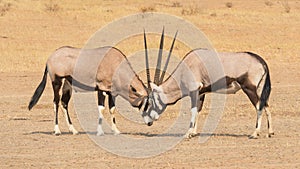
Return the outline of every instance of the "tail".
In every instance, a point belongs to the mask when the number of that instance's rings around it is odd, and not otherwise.
[[[36,103],[37,103],[43,92],[45,88],[47,80],[47,74],[48,72],[47,67],[46,65],[44,73],[43,78],[36,90],[35,90],[34,94],[31,99],[28,106],[28,109],[31,110]]]
[[[261,110],[266,106],[268,106],[268,100],[270,95],[271,89],[271,84],[269,71],[267,67],[266,68],[266,74],[265,83],[263,87],[261,95],[260,100],[259,110]]]

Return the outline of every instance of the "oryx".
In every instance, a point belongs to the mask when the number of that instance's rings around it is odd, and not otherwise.
[[[228,53],[218,53],[220,65],[223,67],[223,76],[212,78],[210,74],[207,70],[207,66],[211,64],[212,60],[207,54],[215,51],[204,49],[195,49],[186,54],[185,56],[168,78],[161,84],[157,84],[151,83],[151,88],[152,92],[150,92],[146,111],[142,115],[146,124],[152,125],[153,121],[158,119],[160,114],[165,110],[167,105],[175,104],[176,102],[184,97],[189,96],[191,100],[191,110],[192,116],[189,129],[185,137],[190,138],[196,134],[198,114],[201,111],[206,93],[214,92],[226,94],[233,94],[241,89],[247,95],[257,112],[256,128],[253,134],[248,138],[257,138],[260,132],[262,116],[262,110],[266,111],[268,121],[269,137],[274,134],[272,127],[271,113],[267,110],[269,97],[271,90],[270,76],[268,67],[265,61],[258,55],[250,52]],[[209,70],[214,69],[214,67],[210,67]]]
[[[118,49],[114,47],[101,47],[93,49],[83,49],[65,46],[58,49],[48,58],[43,78],[32,97],[28,107],[29,111],[37,103],[46,85],[47,76],[48,72],[53,85],[54,99],[55,125],[54,129],[55,135],[61,134],[58,124],[58,117],[59,101],[61,100],[61,105],[62,109],[65,114],[66,120],[69,126],[69,130],[75,134],[79,133],[73,127],[68,111],[68,103],[71,97],[72,89],[72,84],[81,88],[89,88],[86,90],[96,90],[98,94],[99,123],[97,130],[97,135],[103,135],[104,133],[102,129],[102,122],[104,107],[104,101],[105,97],[104,92],[109,96],[109,106],[111,117],[112,129],[115,134],[119,134],[120,133],[116,126],[116,123],[114,115],[115,109],[115,105],[114,101],[116,96],[120,95],[129,102],[132,106],[141,108],[148,95],[148,90],[132,68],[125,55]],[[94,83],[87,85],[74,77],[74,71],[83,71],[79,74],[84,77],[90,77]],[[80,67],[79,59],[86,61],[84,66],[86,70],[75,69],[75,66]],[[60,98],[59,92],[61,87],[63,83],[62,93],[62,97]],[[89,69],[90,67],[94,67],[94,69]]]

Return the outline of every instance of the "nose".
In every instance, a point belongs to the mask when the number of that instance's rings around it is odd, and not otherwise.
[[[148,122],[147,125],[150,126],[154,123],[152,122]]]

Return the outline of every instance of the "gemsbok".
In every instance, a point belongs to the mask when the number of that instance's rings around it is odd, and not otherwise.
[[[150,126],[153,124],[153,121],[158,119],[161,114],[166,109],[167,105],[172,105],[182,98],[189,96],[191,100],[191,115],[190,127],[185,136],[187,138],[191,138],[197,134],[197,127],[198,115],[202,108],[204,100],[206,94],[211,92],[227,94],[234,94],[241,89],[247,95],[257,112],[256,128],[253,134],[248,138],[258,138],[261,127],[262,111],[265,110],[267,115],[268,127],[268,137],[274,134],[272,127],[271,113],[267,110],[269,97],[271,90],[270,76],[268,67],[265,61],[258,55],[250,52],[228,53],[218,53],[220,65],[222,67],[223,72],[222,76],[216,77],[211,77],[213,70],[209,73],[207,69],[209,65],[215,65],[211,62],[215,62],[207,54],[214,51],[206,49],[195,49],[186,54],[185,56],[168,78],[161,84],[151,83],[151,90],[147,103],[146,111],[142,113],[145,123]],[[209,67],[210,70],[219,69],[215,67]]]
[[[65,115],[67,123],[69,127],[69,131],[74,134],[78,134],[77,130],[73,127],[68,110],[68,105],[72,92],[72,84],[81,88],[88,88],[85,90],[90,90],[97,91],[98,97],[98,102],[99,118],[97,131],[97,135],[103,135],[102,124],[105,97],[104,92],[108,95],[109,111],[110,109],[112,128],[114,134],[119,134],[120,132],[116,126],[116,122],[114,114],[115,112],[115,97],[119,95],[128,101],[134,107],[141,108],[146,102],[148,95],[148,90],[132,68],[125,55],[118,49],[114,47],[101,47],[93,49],[83,49],[66,46],[58,49],[48,58],[42,80],[34,93],[28,106],[29,111],[38,101],[43,92],[46,85],[47,78],[47,74],[49,74],[52,84],[54,95],[54,105],[55,121],[54,134],[57,135],[61,134],[58,124],[58,115],[59,103],[61,99],[61,107]],[[91,77],[93,81],[92,85],[86,85],[74,77],[75,66],[79,65],[78,61],[79,57],[87,62],[84,64],[93,64],[91,65],[84,65],[88,68],[94,65],[95,69],[82,70],[85,72],[78,72],[85,77]],[[62,97],[60,98],[59,92],[61,87],[63,83],[62,92]]]

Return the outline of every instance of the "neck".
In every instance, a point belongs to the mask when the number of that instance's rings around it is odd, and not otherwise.
[[[187,69],[187,67],[182,61],[168,78],[161,86],[162,89],[166,99],[165,100],[165,104],[174,104],[179,100],[189,95],[190,93],[191,87],[190,89],[189,83],[191,83],[195,80],[189,74],[189,69]]]
[[[131,86],[136,90],[133,95],[135,96],[135,99],[132,99],[128,98],[128,101],[132,104],[130,105],[136,106],[134,107],[140,106],[141,103],[146,96],[147,98],[148,93],[145,86],[142,81],[141,81],[137,75],[136,74],[131,82]]]
[[[165,97],[162,101],[167,105],[174,104],[183,97],[182,92],[179,86],[181,82],[171,76],[162,84],[161,83],[161,87],[163,91]]]
[[[142,96],[147,96],[148,94],[147,89],[146,91],[146,87],[137,75],[135,75],[131,83],[134,88],[135,86],[136,91],[137,89],[137,93],[138,93]]]

